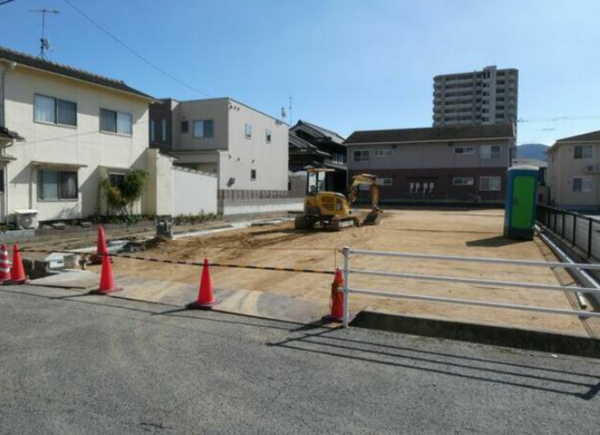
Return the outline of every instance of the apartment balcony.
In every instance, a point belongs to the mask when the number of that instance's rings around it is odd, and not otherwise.
[[[467,94],[463,95],[455,95],[449,96],[451,95],[446,95],[446,101],[456,102],[465,101],[472,101],[473,99],[473,95],[471,94]]]

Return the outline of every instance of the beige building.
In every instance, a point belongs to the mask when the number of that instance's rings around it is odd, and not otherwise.
[[[547,181],[549,189],[550,204],[564,209],[597,211],[600,207],[600,131],[588,133],[558,140],[548,151],[548,168]]]
[[[390,130],[356,131],[345,140],[348,151],[348,165],[349,177],[362,173],[375,174],[378,178],[382,202],[387,203],[463,203],[467,202],[476,203],[504,204],[506,188],[506,174],[515,153],[515,135],[513,123],[489,125],[474,125]]]
[[[168,184],[163,183],[160,177],[170,178],[170,159],[161,158],[156,150],[150,150],[148,137],[149,104],[153,98],[130,87],[123,82],[52,62],[0,47],[0,221],[12,220],[20,210],[35,210],[40,221],[81,218],[109,212],[100,187],[101,180],[108,178],[117,184],[131,168],[143,169],[152,175],[141,201],[135,205],[134,212],[152,214],[171,214],[171,209]]]

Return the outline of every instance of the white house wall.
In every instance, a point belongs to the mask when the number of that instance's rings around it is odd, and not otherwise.
[[[220,168],[220,189],[288,191],[288,125],[236,102],[231,99],[231,107],[229,111],[229,148],[227,153],[221,153]],[[249,139],[245,137],[245,125],[248,121],[252,126],[252,137]],[[266,129],[271,129],[272,133],[271,143],[266,142]],[[235,178],[235,183],[229,188],[227,184],[230,177]],[[256,180],[251,180],[251,169],[256,170]]]
[[[213,213],[217,213],[217,177],[211,174],[202,173],[192,170],[181,168],[173,167],[172,171],[174,176],[174,207],[173,216],[193,214],[193,215]]]
[[[7,70],[5,77],[5,115],[7,128],[18,132],[26,141],[15,143],[5,151],[17,159],[7,164],[8,214],[17,209],[33,208],[39,210],[39,220],[48,220],[83,217],[96,213],[99,208],[99,184],[103,173],[109,172],[113,169],[146,168],[145,152],[148,147],[148,103],[145,99],[54,75],[18,66],[13,70]],[[32,161],[81,166],[78,172],[79,196],[77,200],[40,201],[37,194],[37,170],[31,165]],[[77,103],[77,127],[50,125],[34,123],[34,97],[36,93]],[[130,136],[100,132],[99,117],[101,108],[131,113],[133,117],[133,134]]]

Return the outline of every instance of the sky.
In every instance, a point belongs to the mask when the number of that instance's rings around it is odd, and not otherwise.
[[[346,136],[356,130],[425,127],[432,125],[434,75],[479,70],[488,65],[520,69],[518,143],[552,143],[557,139],[600,129],[600,0],[585,0],[347,0],[68,0],[102,27],[178,81],[145,63],[89,22],[65,0],[15,0],[0,7],[0,46],[38,55],[41,15],[29,11],[43,8],[60,10],[60,14],[47,17],[46,35],[53,47],[49,59],[118,79],[158,98],[169,97],[181,100],[228,96],[278,118],[292,96],[291,122],[304,119]]]

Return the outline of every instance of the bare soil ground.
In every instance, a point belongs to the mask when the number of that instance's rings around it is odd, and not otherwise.
[[[250,228],[211,235],[182,239],[164,243],[142,253],[146,257],[200,261],[206,256],[211,262],[333,270],[342,265],[342,257],[338,250],[345,246],[358,249],[533,260],[554,260],[541,241],[511,241],[502,237],[503,210],[386,210],[380,226],[345,229],[340,232],[315,231],[309,232],[293,230],[293,223]],[[551,315],[520,311],[472,307],[358,295],[351,295],[351,308],[356,311],[367,306],[393,312],[472,322],[587,335],[598,329],[592,321],[583,321],[576,317]],[[570,309],[575,307],[575,300],[562,292],[422,281],[353,275],[351,286],[403,293],[418,294]],[[560,284],[557,275],[550,269],[542,268],[361,256],[352,258],[352,267],[379,270],[514,281],[529,283]],[[325,275],[224,268],[216,268],[212,269],[213,282],[219,288],[256,290],[323,302],[330,297],[331,276]],[[199,282],[200,272],[198,268],[120,259],[115,261],[115,273],[149,278],[164,279],[193,284]],[[567,275],[563,275],[562,284],[569,284]]]

